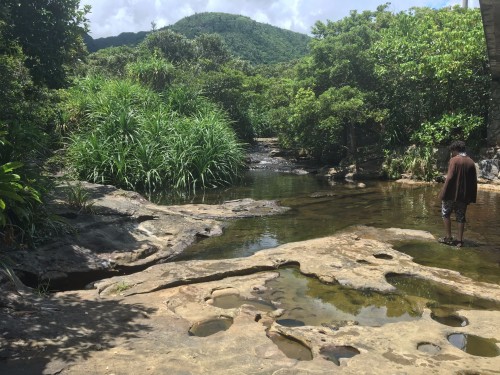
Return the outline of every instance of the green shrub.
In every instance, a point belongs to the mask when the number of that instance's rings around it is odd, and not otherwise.
[[[172,174],[172,183],[175,188],[184,190],[198,187],[212,187],[230,184],[238,175],[237,171],[241,170],[243,157],[242,145],[238,142],[235,134],[228,125],[228,121],[221,113],[214,110],[211,110],[205,113],[201,113],[195,117],[187,118],[177,124],[173,135],[170,140],[170,145],[168,155],[168,162],[171,166]]]
[[[34,220],[35,206],[41,202],[40,196],[39,192],[24,182],[19,174],[14,173],[15,170],[21,168],[22,164],[18,162],[10,162],[0,166],[0,237],[0,241],[7,244],[24,243],[26,238],[29,242],[32,238],[30,231]]]
[[[390,179],[399,179],[404,175],[417,180],[432,181],[438,174],[435,155],[432,147],[421,147],[411,146],[402,153],[395,151],[386,151],[385,159],[382,170],[385,176]]]

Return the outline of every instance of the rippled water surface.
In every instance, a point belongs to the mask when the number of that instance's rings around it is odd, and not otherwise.
[[[219,259],[249,256],[257,251],[277,246],[281,244],[331,235],[352,225],[360,224],[383,228],[394,227],[427,230],[437,237],[442,236],[442,221],[440,215],[440,203],[437,197],[440,186],[405,186],[391,182],[366,182],[366,188],[359,188],[354,184],[339,183],[332,186],[323,179],[310,175],[297,176],[290,174],[265,171],[250,171],[241,185],[222,190],[212,191],[189,199],[189,203],[206,203],[213,204],[238,198],[275,199],[291,209],[287,214],[277,216],[230,221],[223,236],[204,240],[193,246],[183,255],[183,259]],[[470,206],[467,215],[468,221],[465,234],[465,248],[460,249],[436,243],[414,241],[398,244],[397,249],[414,257],[415,261],[425,265],[454,269],[469,277],[483,281],[500,283],[500,193],[479,191],[477,203]],[[453,232],[456,226],[453,222]]]

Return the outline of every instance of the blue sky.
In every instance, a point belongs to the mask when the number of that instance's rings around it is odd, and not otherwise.
[[[185,17],[196,13],[207,12],[221,12],[245,15],[255,20],[302,33],[310,33],[311,28],[317,20],[324,22],[328,20],[335,21],[348,15],[351,10],[375,10],[378,5],[385,4],[384,0],[238,0],[89,0],[81,0],[81,5],[88,4],[92,6],[92,10],[88,17],[90,21],[90,34],[95,38],[117,35],[122,32],[133,32],[150,30],[152,21],[159,27],[170,25]],[[412,7],[427,6],[437,8],[453,5],[462,4],[462,0],[393,0],[388,9],[394,12],[405,11]],[[469,7],[478,7],[479,0],[469,0]]]

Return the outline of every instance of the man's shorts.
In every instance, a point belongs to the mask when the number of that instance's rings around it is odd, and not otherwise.
[[[467,204],[462,202],[458,202],[449,200],[444,201],[443,199],[442,203],[442,207],[441,211],[443,219],[444,218],[449,218],[453,210],[454,212],[455,210],[456,220],[457,222],[461,223],[465,223],[466,221],[465,216],[467,208]]]

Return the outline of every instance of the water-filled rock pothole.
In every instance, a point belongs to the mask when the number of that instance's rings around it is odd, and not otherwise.
[[[219,317],[210,319],[203,321],[194,323],[190,328],[188,332],[190,336],[206,337],[214,334],[218,332],[227,330],[233,323],[233,319],[229,317]]]
[[[296,327],[305,326],[305,324],[303,321],[295,319],[279,319],[275,322],[283,326],[288,327]]]
[[[431,314],[431,318],[438,323],[452,327],[464,327],[468,325],[468,320],[464,317],[454,314],[446,315],[442,315],[438,313],[434,312],[432,313]]]
[[[292,338],[288,337],[276,332],[268,332],[267,335],[280,350],[289,358],[304,361],[308,361],[313,359],[312,353],[310,349],[302,343]]]
[[[337,365],[340,365],[340,359],[346,358],[346,359],[354,357],[356,355],[360,354],[359,350],[351,346],[342,346],[328,345],[320,348],[320,353],[324,358],[333,362]]]
[[[358,259],[357,261],[356,259],[356,263],[360,264],[371,265],[372,263],[366,260],[362,259]]]
[[[447,336],[448,341],[454,346],[467,353],[475,356],[490,357],[495,357],[500,355],[500,350],[496,344],[496,340],[483,338],[475,335],[459,333],[454,333]]]
[[[418,350],[429,354],[437,354],[441,351],[441,347],[440,347],[437,345],[431,343],[425,342],[417,344],[417,348]]]

